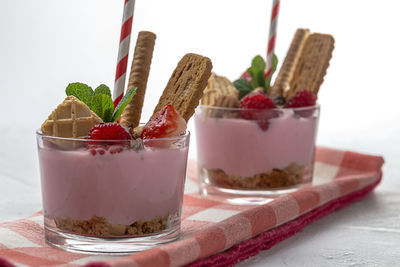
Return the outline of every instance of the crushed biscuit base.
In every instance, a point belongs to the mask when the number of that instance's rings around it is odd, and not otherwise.
[[[264,173],[257,174],[251,177],[234,176],[228,175],[221,169],[206,170],[210,181],[213,184],[220,187],[234,189],[250,189],[254,190],[259,189],[268,189],[275,188],[273,189],[288,187],[296,185],[301,183],[303,176],[305,167],[293,162],[290,165],[283,169],[274,169],[268,172]]]
[[[155,217],[152,221],[136,221],[129,225],[117,224],[111,224],[103,217],[94,216],[89,220],[73,220],[69,218],[63,219],[59,218],[55,218],[54,220],[57,227],[62,230],[82,235],[85,235],[101,237],[135,236],[150,234],[160,232],[164,230],[168,227],[171,217],[169,213],[162,217],[160,216]]]

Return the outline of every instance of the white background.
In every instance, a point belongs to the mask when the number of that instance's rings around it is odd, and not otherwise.
[[[71,82],[80,81],[95,87],[101,83],[113,86],[120,31],[123,1],[99,0],[18,0],[0,0],[0,136],[3,145],[0,151],[0,222],[26,216],[40,209],[40,186],[34,133],[52,110],[64,99],[66,85]],[[390,202],[386,195],[399,193],[400,157],[400,93],[399,79],[400,73],[399,2],[392,0],[380,1],[282,0],[279,17],[276,53],[281,63],[295,31],[298,27],[309,28],[313,32],[331,33],[336,39],[334,54],[319,95],[322,112],[317,144],[326,146],[382,155],[386,158],[384,183],[377,191],[384,200]],[[265,56],[271,6],[272,0],[137,0],[134,19],[131,46],[130,63],[138,30],[149,30],[156,33],[157,37],[143,114],[143,122],[148,119],[177,62],[185,53],[194,52],[210,57],[216,73],[235,79],[249,66],[251,58],[258,53]],[[273,259],[273,254],[268,256],[275,264],[282,263],[280,256]],[[195,140],[192,138],[191,157],[195,156]],[[285,248],[274,252],[279,256]]]

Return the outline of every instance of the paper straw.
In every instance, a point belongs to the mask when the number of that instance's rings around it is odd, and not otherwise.
[[[279,9],[280,4],[280,0],[273,0],[273,4],[272,7],[270,24],[269,33],[268,43],[267,54],[266,68],[265,75],[266,79],[270,74],[271,76],[272,69],[272,65],[273,57],[275,49],[275,44],[277,33],[277,28]]]
[[[135,6],[135,0],[124,0],[124,6],[122,23],[118,55],[116,71],[115,82],[114,86],[113,95],[114,106],[116,107],[123,96],[124,92],[128,59],[130,44],[132,26],[134,6]]]
[[[266,68],[264,76],[266,79],[270,74],[271,76],[272,68],[272,64],[275,47],[275,43],[276,39],[277,31],[278,16],[279,12],[280,0],[273,0],[270,23],[269,34],[267,51],[267,55]],[[245,79],[251,82],[251,76],[246,72],[244,72],[241,76],[241,78]]]

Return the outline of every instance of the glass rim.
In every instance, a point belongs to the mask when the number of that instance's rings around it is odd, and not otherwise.
[[[46,135],[41,132],[41,129],[37,129],[35,133],[37,137],[46,138],[54,140],[65,141],[89,142],[91,142],[107,143],[109,142],[116,143],[120,142],[121,143],[134,140],[135,139],[127,140],[97,140],[85,139],[75,138],[65,137],[61,137]],[[154,141],[176,141],[184,139],[190,137],[191,134],[189,130],[186,129],[184,133],[178,136],[165,137],[161,138],[144,139],[143,142]]]
[[[235,107],[224,107],[216,106],[204,105],[200,104],[195,110],[206,109],[221,111],[245,111],[249,112],[254,111],[254,112],[271,111],[294,110],[292,111],[303,111],[307,110],[320,109],[320,104],[317,103],[316,105],[303,107],[289,108],[277,108],[261,110],[262,109],[250,109]]]

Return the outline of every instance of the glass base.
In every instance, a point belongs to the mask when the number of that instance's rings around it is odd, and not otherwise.
[[[167,243],[177,240],[180,234],[180,225],[166,229],[158,234],[135,237],[113,238],[103,238],[79,235],[60,231],[55,228],[45,226],[45,237],[46,243],[53,247],[73,252],[87,253],[119,255],[129,254],[145,250]]]
[[[226,202],[231,204],[252,205],[260,205],[265,204],[269,202],[282,195],[294,192],[306,186],[312,184],[301,184],[288,188],[283,189],[267,190],[249,190],[229,189],[220,187],[213,185],[208,184],[204,182],[200,182],[200,194],[204,196],[211,197],[220,197]]]
[[[313,164],[308,164],[303,167],[301,175],[297,176],[298,182],[295,184],[288,186],[272,188],[262,188],[261,186],[257,188],[257,185],[246,178],[234,177],[235,181],[233,182],[232,178],[220,173],[215,174],[215,172],[207,170],[206,168],[199,166],[199,180],[200,194],[204,196],[217,198],[231,204],[258,205],[265,204],[280,196],[294,192],[300,189],[311,185],[313,168]],[[248,184],[251,184],[252,188],[248,187],[244,187]]]

